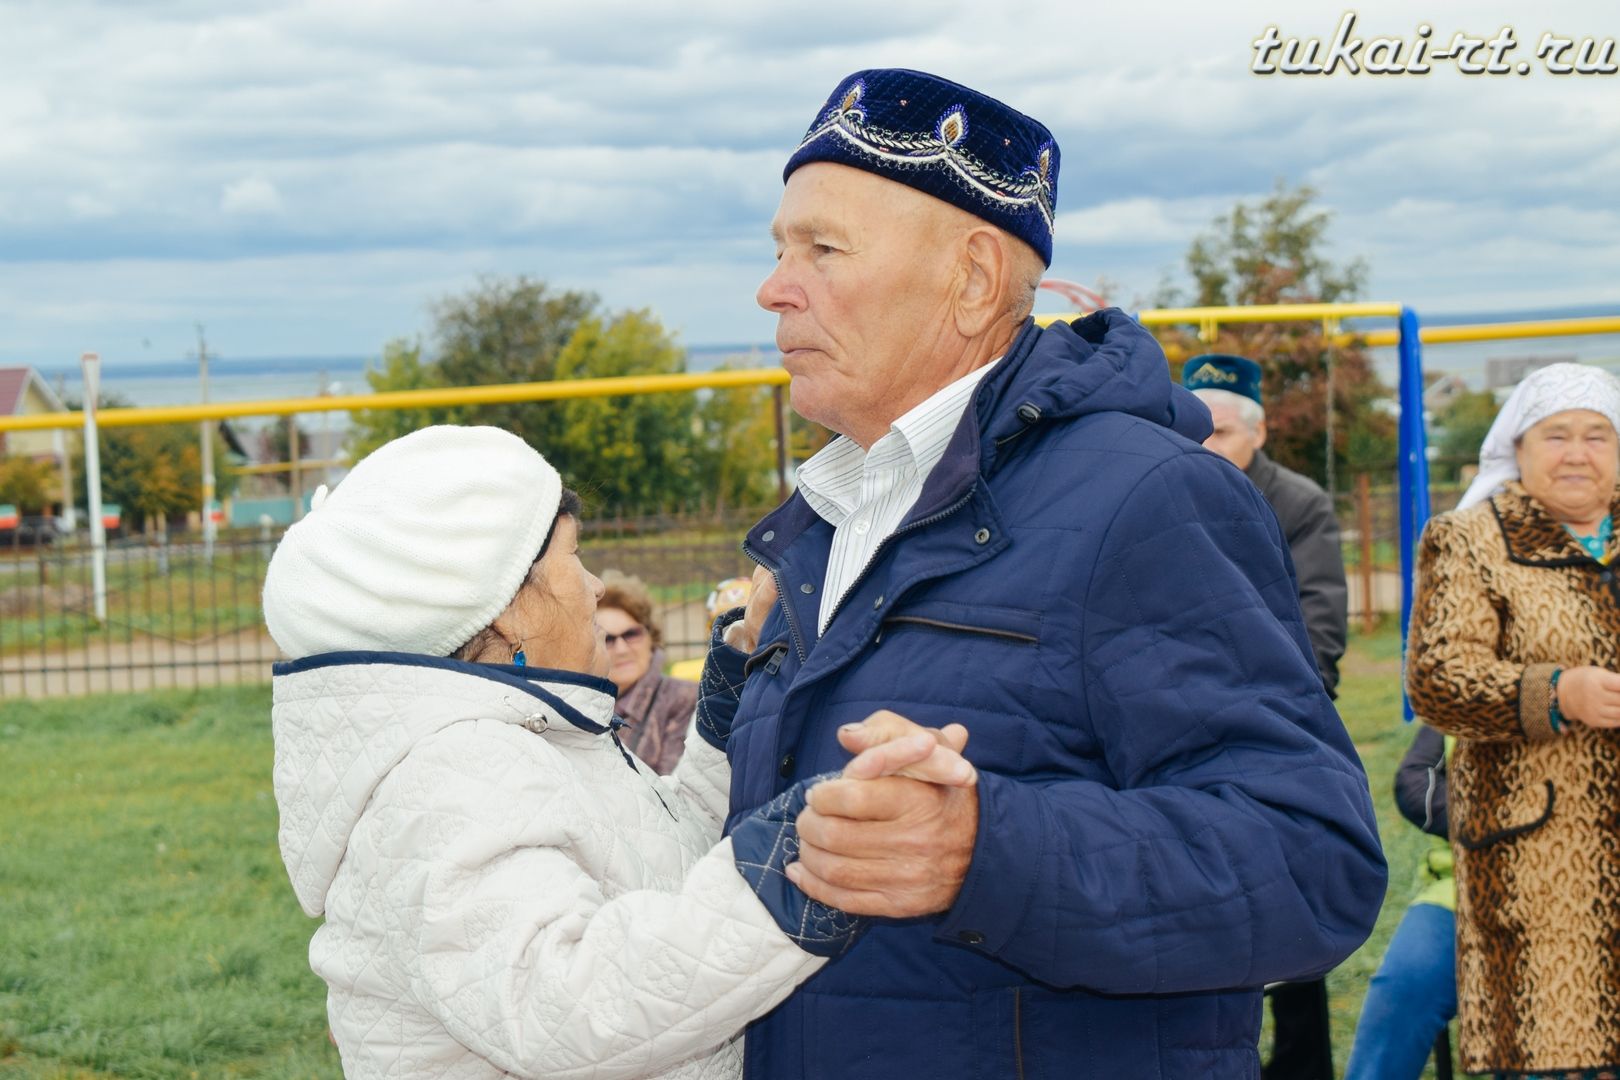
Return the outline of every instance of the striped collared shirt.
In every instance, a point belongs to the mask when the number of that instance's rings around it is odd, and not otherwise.
[[[835,528],[822,595],[818,627],[824,632],[845,592],[854,584],[882,543],[895,532],[921,494],[927,476],[939,464],[977,386],[997,361],[993,360],[942,389],[893,422],[889,431],[867,451],[846,436],[837,437],[798,469],[799,490],[811,507]]]

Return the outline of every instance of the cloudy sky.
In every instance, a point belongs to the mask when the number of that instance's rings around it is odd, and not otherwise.
[[[1511,26],[1530,74],[1465,76],[1443,61],[1428,76],[1255,76],[1251,43],[1274,23],[1283,37],[1333,37],[1344,7],[1272,0],[1211,5],[1020,0],[823,0],[819,4],[622,0],[118,0],[0,0],[0,361],[62,365],[95,348],[111,363],[182,357],[200,320],[216,348],[235,356],[360,356],[427,327],[427,303],[489,275],[531,274],[560,286],[595,289],[611,307],[651,307],[690,344],[769,341],[774,323],[752,300],[771,259],[766,227],[780,192],[780,165],[840,76],[864,66],[922,67],[976,86],[1047,122],[1063,149],[1054,275],[1087,283],[1106,277],[1126,304],[1178,275],[1188,241],[1237,200],[1262,196],[1279,180],[1314,184],[1335,216],[1334,251],[1371,264],[1370,297],[1446,312],[1620,303],[1620,75],[1550,75],[1535,56],[1541,36],[1620,38],[1620,11],[1611,0],[1503,4],[1378,2],[1357,6],[1356,36],[1415,39],[1428,22],[1434,49],[1459,32],[1484,40]]]

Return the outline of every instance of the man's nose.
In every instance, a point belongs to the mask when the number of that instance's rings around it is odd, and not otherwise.
[[[781,314],[795,310],[801,310],[805,307],[803,290],[794,282],[789,260],[784,258],[778,260],[773,270],[762,283],[756,293],[756,302],[766,310]]]

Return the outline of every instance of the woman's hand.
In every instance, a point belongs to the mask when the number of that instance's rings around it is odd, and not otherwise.
[[[1580,721],[1590,727],[1602,729],[1620,728],[1620,675],[1595,666],[1583,666],[1563,670],[1557,684],[1557,698],[1559,711],[1564,717]]]

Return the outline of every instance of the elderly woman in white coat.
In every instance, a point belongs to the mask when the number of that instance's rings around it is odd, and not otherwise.
[[[726,734],[700,710],[679,769],[661,778],[623,749],[594,608],[603,586],[577,558],[577,499],[540,455],[509,432],[442,426],[412,433],[374,452],[288,532],[271,561],[263,594],[267,625],[289,660],[275,666],[273,720],[281,850],[303,910],[326,919],[310,943],[311,966],[328,984],[329,1019],[347,1077],[733,1077],[740,1070],[738,1032],[853,942],[862,921],[807,900],[780,872],[797,847],[793,823],[805,795],[799,786],[720,839],[730,777],[723,750]],[[867,751],[845,772],[868,776],[908,766],[917,777],[967,782],[972,769],[950,749],[914,732]],[[741,652],[717,646],[704,693],[729,694],[741,683]],[[715,633],[747,646],[764,606],[746,623],[734,612]]]

